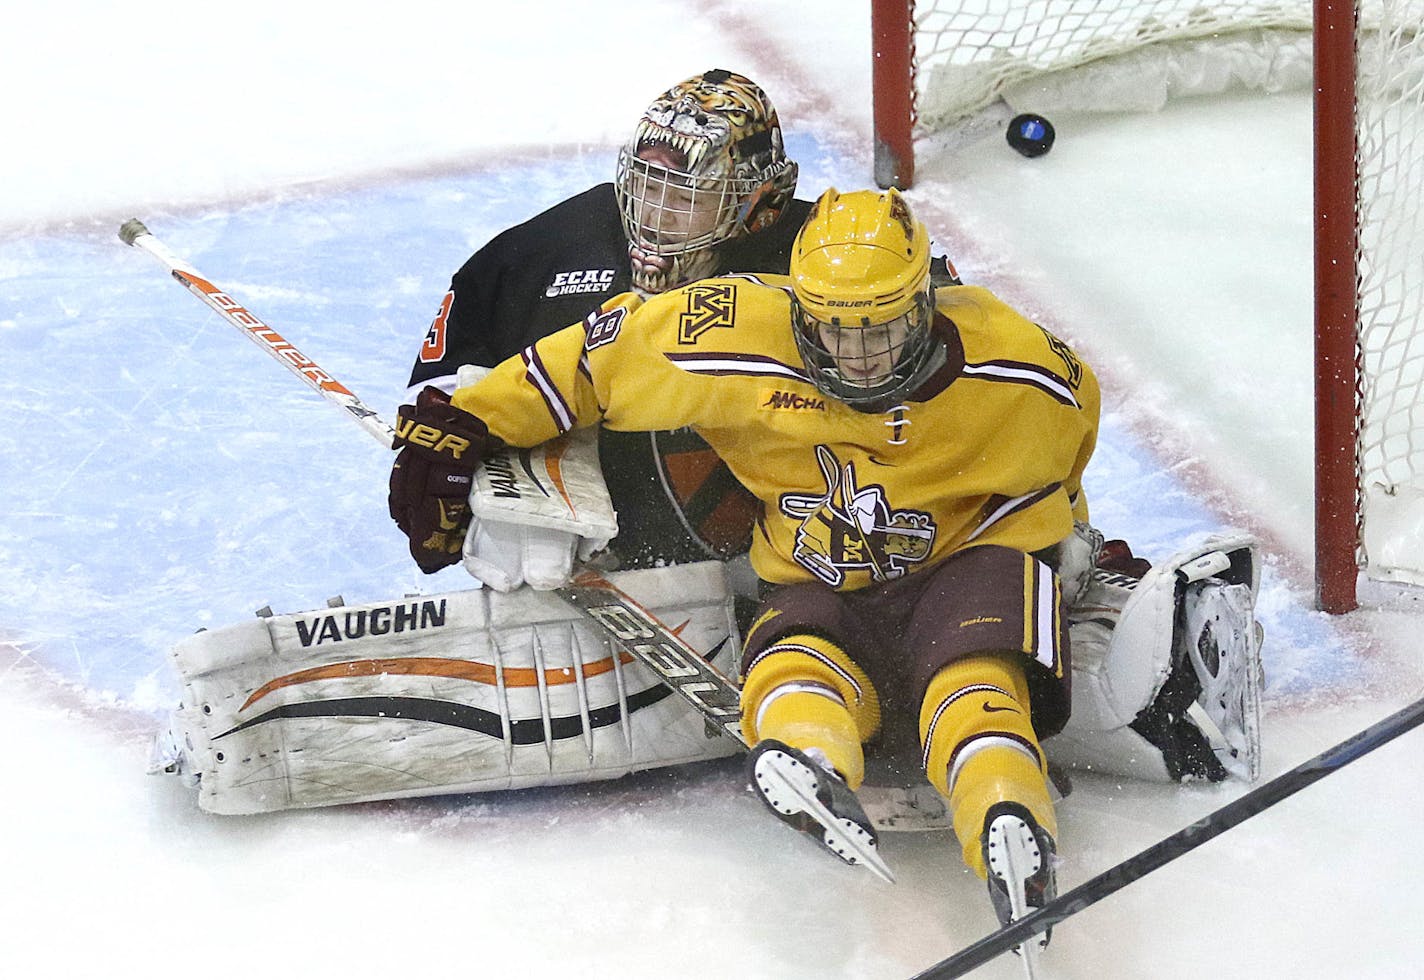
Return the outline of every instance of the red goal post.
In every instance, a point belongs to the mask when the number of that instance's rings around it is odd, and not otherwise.
[[[1315,577],[1317,606],[1336,615],[1356,609],[1361,529],[1359,452],[1360,362],[1357,332],[1360,310],[1356,276],[1359,244],[1356,209],[1360,183],[1357,162],[1355,0],[1317,0],[1313,49],[1316,77],[1314,106],[1315,364]]]
[[[881,186],[909,187],[915,179],[916,151],[934,151],[1001,129],[1021,98],[1032,111],[1053,111],[1052,103],[1120,111],[1152,107],[1157,88],[1201,94],[1221,89],[1187,87],[1215,73],[1197,71],[1209,51],[1231,60],[1217,76],[1268,91],[1312,82],[1315,90],[1315,577],[1318,606],[1334,614],[1356,608],[1359,583],[1370,579],[1424,587],[1424,0],[961,0],[872,0],[875,181]],[[1193,69],[1146,87],[1129,82],[1134,64],[1157,54]]]

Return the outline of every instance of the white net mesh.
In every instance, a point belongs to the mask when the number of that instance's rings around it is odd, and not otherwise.
[[[1424,584],[1424,0],[1367,0],[1363,14],[1376,13],[1379,29],[1362,35],[1359,42],[1357,142],[1360,177],[1358,202],[1361,389],[1359,460],[1364,501],[1363,523],[1365,555],[1371,575]]]
[[[921,0],[914,9],[917,118],[922,133],[951,127],[1031,80],[1169,42],[1177,43],[1267,30],[1309,32],[1313,14],[1309,0],[1279,0],[1275,2],[1176,0]]]

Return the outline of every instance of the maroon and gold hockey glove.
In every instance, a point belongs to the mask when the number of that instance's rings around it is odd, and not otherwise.
[[[400,406],[394,446],[399,451],[391,472],[388,503],[391,518],[408,538],[412,556],[423,572],[430,574],[460,560],[463,541],[470,521],[469,495],[474,474],[489,443],[488,429],[480,419],[452,405],[449,396],[435,387],[427,387],[419,393],[415,406]]]
[[[1097,561],[1097,567],[1109,571],[1115,572],[1135,578],[1140,579],[1151,569],[1149,561],[1134,555],[1126,540],[1114,539],[1105,542]]]

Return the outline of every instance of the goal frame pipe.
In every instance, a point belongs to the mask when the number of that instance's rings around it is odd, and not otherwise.
[[[914,177],[913,125],[915,116],[914,39],[914,0],[872,0],[871,9],[872,53],[872,91],[874,158],[874,180],[879,187],[906,189],[912,185]]]
[[[1313,195],[1314,201],[1315,589],[1318,608],[1337,615],[1357,608],[1359,521],[1358,438],[1359,423],[1358,286],[1357,280],[1359,180],[1356,127],[1356,0],[1314,0],[1314,162]]]

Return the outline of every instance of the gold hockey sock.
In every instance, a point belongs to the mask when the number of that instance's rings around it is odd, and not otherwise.
[[[862,671],[836,645],[818,636],[796,635],[777,640],[756,656],[749,670],[741,694],[743,730],[751,742],[771,738],[803,751],[814,748],[823,752],[851,789],[858,788],[865,772],[862,744],[879,726],[879,708],[875,692]]]
[[[1046,764],[1030,722],[1028,694],[1021,654],[987,654],[966,658],[946,666],[932,679],[921,707],[920,732],[928,780],[947,798],[965,862],[982,878],[986,876],[980,841],[986,813],[993,804],[1006,800],[1024,805],[1043,829],[1056,837],[1056,821],[1046,776]]]

